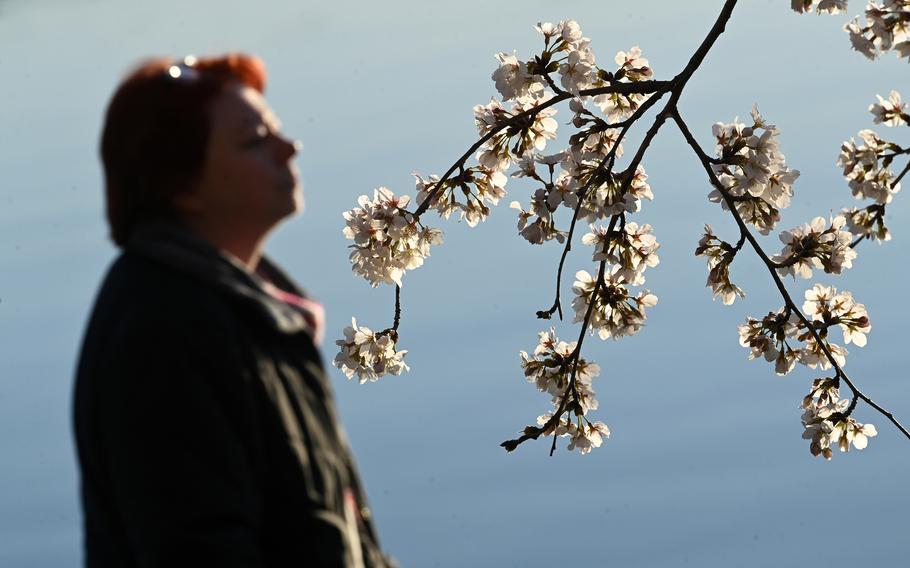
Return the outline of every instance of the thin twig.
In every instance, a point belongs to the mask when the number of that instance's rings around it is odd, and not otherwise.
[[[400,286],[396,284],[395,291],[395,304],[394,321],[392,329],[397,333],[400,321],[401,312],[400,297]]]

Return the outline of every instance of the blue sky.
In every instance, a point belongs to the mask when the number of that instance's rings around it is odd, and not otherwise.
[[[663,248],[646,285],[661,298],[640,335],[617,342],[586,341],[585,355],[601,364],[597,417],[611,426],[613,438],[586,457],[562,451],[550,459],[547,443],[528,443],[509,456],[497,445],[547,409],[549,400],[522,379],[517,351],[533,349],[542,326],[533,313],[550,305],[558,245],[532,247],[517,236],[510,199],[526,202],[534,187],[512,179],[505,202],[478,228],[432,219],[447,235],[423,267],[405,277],[401,347],[408,349],[411,373],[360,386],[331,369],[345,426],[357,454],[385,547],[407,566],[546,566],[568,557],[597,566],[755,566],[860,560],[875,566],[907,556],[905,481],[910,442],[865,406],[856,415],[877,425],[879,434],[864,452],[837,453],[829,464],[811,457],[801,434],[799,402],[817,373],[803,368],[781,379],[763,362],[750,362],[737,342],[736,325],[782,303],[757,258],[742,254],[732,272],[749,297],[729,308],[711,300],[704,261],[692,255],[705,222],[732,240],[734,223],[706,199],[708,182],[678,132],[668,123],[644,160],[655,196],[634,219],[652,224]],[[639,44],[660,79],[678,73],[713,22],[722,1],[460,2],[456,5],[410,2],[155,2],[9,0],[0,4],[0,267],[0,449],[0,565],[45,567],[75,565],[80,553],[76,465],[70,423],[71,373],[96,287],[116,252],[106,239],[97,146],[103,108],[122,74],[143,57],[247,51],[263,57],[270,73],[266,94],[290,134],[302,140],[301,168],[308,209],[274,234],[267,251],[326,305],[329,326],[325,360],[334,356],[333,340],[352,316],[377,329],[392,321],[393,289],[373,289],[350,273],[341,213],[380,184],[413,196],[412,171],[441,174],[475,139],[471,108],[496,94],[490,77],[498,50],[528,56],[540,41],[531,26],[539,20],[577,19],[601,62]],[[834,163],[841,141],[872,125],[867,105],[894,88],[910,98],[906,65],[892,56],[872,63],[850,50],[842,16],[795,15],[786,2],[752,1],[738,6],[726,31],[686,89],[679,106],[696,136],[708,148],[712,123],[747,116],[754,102],[781,131],[781,146],[790,166],[803,172],[780,228],[791,227],[854,203]],[[887,211],[895,239],[882,247],[862,245],[854,269],[841,277],[814,280],[851,290],[867,307],[873,325],[867,348],[851,348],[846,370],[875,399],[910,423],[910,391],[903,365],[908,208],[901,193]],[[580,244],[567,263],[567,275],[592,266]],[[877,131],[907,145],[906,133],[876,126]],[[577,330],[567,322],[556,324],[560,336],[575,338]],[[787,281],[796,298],[812,285]],[[563,132],[571,114],[562,106],[557,115]],[[649,121],[626,144],[630,155]],[[780,250],[774,236],[765,239],[769,251]]]

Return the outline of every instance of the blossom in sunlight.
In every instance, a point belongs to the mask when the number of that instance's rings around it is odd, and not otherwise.
[[[496,55],[499,65],[492,75],[496,88],[505,100],[531,100],[539,98],[544,95],[546,84],[541,76],[530,73],[527,62],[519,61],[516,56],[500,52]]]
[[[569,437],[570,439],[567,450],[577,450],[583,455],[590,453],[592,449],[600,447],[605,439],[610,437],[610,431],[606,424],[599,422],[591,423],[589,422],[578,424],[562,417],[555,425],[547,426],[553,418],[552,412],[538,417],[538,426],[544,428],[544,435],[555,435],[561,437]]]
[[[553,328],[548,331],[540,332],[538,336],[538,344],[531,355],[524,351],[520,352],[521,366],[528,381],[534,384],[537,389],[550,395],[554,410],[537,418],[539,432],[545,435],[570,436],[569,450],[577,449],[583,454],[601,445],[604,439],[610,435],[608,427],[602,422],[591,423],[585,416],[590,410],[596,410],[598,405],[592,385],[593,379],[599,375],[600,369],[596,363],[589,362],[576,353],[577,342],[567,343],[558,339]],[[575,380],[571,380],[573,369],[575,370]],[[561,416],[555,418],[557,411]]]
[[[409,203],[409,196],[396,197],[388,188],[380,187],[374,191],[373,200],[364,194],[358,201],[359,206],[342,214],[346,222],[343,235],[354,242],[350,258],[354,273],[367,279],[374,288],[381,283],[394,283],[400,286],[404,272],[421,266],[429,253],[430,246],[442,243],[442,232],[437,229],[422,227],[404,207]]]
[[[565,241],[566,233],[556,228],[552,212],[548,204],[548,194],[544,188],[536,190],[528,210],[523,209],[518,201],[510,202],[510,208],[519,210],[518,228],[520,235],[532,244],[541,244],[549,240],[554,239],[561,243]]]
[[[574,363],[571,358],[577,346],[576,342],[567,343],[558,339],[555,334],[555,328],[539,333],[539,341],[532,355],[524,351],[520,351],[521,366],[528,381],[534,383],[539,391],[549,393],[553,398],[553,403],[558,406],[560,397],[565,393]],[[581,388],[588,399],[583,406],[582,410],[596,409],[598,403],[593,399],[594,393],[591,387],[593,379],[599,375],[600,369],[598,365],[579,357],[576,373],[576,388]]]
[[[620,51],[615,55],[615,61],[626,78],[635,81],[650,79],[653,74],[647,59],[641,57],[641,50],[638,46],[634,46],[628,52]]]
[[[576,50],[569,53],[565,61],[560,64],[559,68],[560,80],[564,89],[574,95],[578,95],[581,90],[588,88],[593,84],[596,74],[596,66],[594,65],[593,54],[589,51],[580,51]]]
[[[801,406],[804,410],[802,421],[804,427],[803,438],[810,440],[810,453],[815,456],[822,456],[830,460],[833,454],[830,446],[837,445],[842,452],[848,451],[851,445],[857,449],[862,450],[868,445],[868,439],[877,435],[876,427],[871,424],[861,424],[849,415],[853,409],[850,399],[841,399],[837,379],[833,378],[820,378],[814,380],[810,392],[803,398]]]
[[[805,345],[799,352],[799,362],[813,369],[819,367],[823,370],[829,369],[833,366],[825,351],[825,347],[839,367],[845,366],[848,351],[844,348],[836,344],[831,343],[824,339],[820,344],[810,333],[805,340]]]
[[[602,422],[597,422],[580,425],[568,430],[567,434],[572,438],[567,447],[568,450],[578,449],[582,455],[589,453],[593,448],[597,448],[601,446],[604,438],[609,438],[610,434],[609,428]]]
[[[876,427],[871,424],[860,424],[851,417],[834,424],[831,434],[832,440],[836,439],[840,450],[843,452],[847,452],[852,444],[856,449],[861,450],[866,448],[868,443],[868,439],[877,435]]]
[[[604,275],[604,286],[598,286],[595,277],[583,270],[576,273],[576,280],[572,288],[575,296],[571,304],[575,312],[573,323],[584,321],[590,304],[594,302],[589,322],[589,329],[592,334],[596,332],[601,339],[613,338],[614,340],[637,333],[642,328],[647,317],[646,308],[655,306],[658,302],[658,297],[646,289],[633,296],[627,288],[628,282],[622,274],[622,268],[616,265]]]
[[[745,298],[745,294],[742,289],[730,281],[729,267],[738,251],[735,247],[717,237],[710,226],[706,224],[704,228],[704,233],[695,251],[695,256],[706,256],[709,269],[709,273],[706,285],[712,288],[713,298],[720,297],[724,305],[730,305],[734,303],[736,297]]]
[[[879,103],[874,103],[869,106],[869,110],[874,116],[873,122],[877,124],[881,123],[887,126],[895,127],[896,126],[907,125],[910,118],[907,114],[907,103],[902,103],[900,95],[897,91],[892,90],[888,99],[883,99],[880,95],[876,95]]]
[[[763,358],[769,362],[773,362],[775,366],[775,373],[779,375],[785,375],[792,371],[796,363],[802,356],[802,350],[791,346],[789,341],[796,341],[799,329],[798,325],[799,321],[796,315],[782,308],[779,312],[769,312],[763,319],[748,318],[745,324],[738,327],[740,345],[750,349],[749,359]]]
[[[335,342],[341,349],[332,362],[350,379],[357,375],[360,384],[370,381],[375,381],[385,375],[399,375],[403,372],[410,370],[403,360],[407,350],[396,350],[396,340],[393,336],[394,332],[377,334],[365,326],[358,326],[356,318],[352,318],[351,325],[344,329],[344,338]]]
[[[830,274],[840,274],[843,269],[851,268],[857,253],[851,245],[853,235],[842,228],[846,225],[846,218],[839,215],[833,217],[827,227],[824,217],[816,217],[808,224],[780,233],[780,239],[784,246],[780,254],[773,256],[772,260],[778,265],[777,272],[782,276],[790,275],[794,277],[811,278],[813,269],[821,269]]]
[[[583,36],[582,31],[578,23],[574,20],[567,20],[560,23],[561,31],[561,36],[563,40],[571,44],[575,43],[582,39]]]
[[[811,289],[806,291],[803,311],[808,318],[821,322],[829,326],[838,325],[842,330],[845,344],[852,343],[859,347],[865,346],[867,342],[866,336],[871,330],[871,324],[865,306],[855,301],[851,293],[847,291],[837,293],[836,288],[817,284]]]
[[[887,204],[900,189],[900,184],[895,184],[895,175],[884,163],[879,164],[884,154],[891,150],[891,144],[881,139],[873,130],[861,130],[859,136],[863,143],[857,145],[854,139],[843,143],[837,164],[843,168],[843,175],[847,179],[853,195],[857,198],[873,199],[879,204]]]
[[[553,117],[556,113],[556,108],[550,107],[538,111],[529,125],[521,131],[521,147],[524,151],[518,152],[521,156],[526,152],[540,151],[544,150],[547,140],[555,139],[558,125],[557,121]],[[516,103],[512,111],[513,116],[533,109],[538,106],[537,101],[529,101],[526,103]]]
[[[878,51],[874,41],[867,34],[867,29],[860,27],[858,18],[854,18],[852,21],[844,25],[843,30],[848,33],[851,44],[854,49],[869,59],[874,59],[878,57]]]
[[[578,192],[587,187],[578,218],[589,223],[625,212],[633,213],[640,211],[642,199],[653,200],[653,194],[647,181],[648,177],[643,167],[639,166],[633,176],[626,181],[611,173],[607,174],[600,166],[600,160],[590,160],[569,154],[564,163],[565,170],[570,176],[569,187]]]
[[[869,59],[875,59],[885,52],[890,50],[894,51],[899,58],[910,58],[910,3],[906,0],[884,0],[880,2],[874,0],[867,3],[865,10],[865,21],[862,25],[858,17],[844,25],[843,30],[848,33],[852,47],[861,53]],[[827,0],[827,4],[834,4],[841,8],[842,0]]]
[[[841,211],[840,215],[844,216],[846,220],[846,226],[852,235],[859,237],[870,238],[880,243],[891,240],[892,234],[884,222],[884,209],[877,204],[862,209],[854,208],[848,208]]]
[[[644,273],[645,269],[657,266],[659,262],[659,258],[656,252],[660,246],[652,232],[652,227],[648,224],[640,225],[634,222],[627,222],[623,229],[610,232],[606,226],[589,225],[591,231],[582,237],[582,243],[593,247],[593,261],[607,260],[611,264],[619,266],[621,275],[632,285],[640,285],[645,282]]]
[[[421,204],[433,194],[429,207],[436,210],[440,216],[447,219],[456,211],[460,213],[460,220],[464,220],[469,227],[474,227],[487,218],[491,211],[491,207],[497,205],[501,198],[506,194],[505,185],[508,179],[502,172],[488,169],[482,166],[465,169],[460,176],[454,179],[450,178],[441,188],[435,189],[441,179],[434,174],[427,179],[414,172],[418,200]],[[462,194],[463,200],[457,198],[456,193]]]
[[[754,225],[765,235],[772,229],[779,218],[779,210],[789,206],[793,193],[792,186],[799,175],[799,171],[789,169],[779,148],[779,132],[775,126],[767,122],[754,106],[751,112],[753,123],[750,127],[736,120],[731,123],[716,123],[712,130],[716,143],[717,156],[722,162],[712,166],[725,191],[737,199],[736,208],[745,221]],[[729,206],[716,188],[709,196],[710,201],[721,202],[725,210]]]
[[[486,105],[477,105],[473,108],[475,125],[480,136],[486,135],[503,121],[509,119],[509,114],[495,98],[491,98],[490,102]]]

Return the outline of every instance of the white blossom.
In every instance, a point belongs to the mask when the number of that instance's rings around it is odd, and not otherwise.
[[[783,309],[777,312],[771,312],[760,320],[748,317],[746,323],[738,327],[740,345],[750,349],[749,360],[761,357],[770,362],[774,362],[776,375],[786,375],[791,371],[801,356],[801,350],[790,345],[789,340],[795,340],[798,333],[798,316]]]
[[[724,305],[730,305],[734,303],[736,297],[744,298],[745,294],[742,289],[730,281],[729,268],[736,254],[737,250],[734,246],[718,238],[713,232],[710,226],[706,224],[704,228],[704,233],[695,251],[696,256],[706,256],[709,269],[709,273],[706,285],[712,288],[713,298],[720,297]]]
[[[566,233],[556,228],[552,212],[548,203],[548,195],[545,189],[539,188],[534,194],[528,210],[524,210],[518,201],[511,201],[510,208],[519,210],[518,227],[520,235],[532,244],[541,244],[546,241],[554,239],[561,243],[565,241]]]
[[[806,291],[803,309],[806,316],[815,321],[821,322],[829,326],[838,325],[842,330],[845,344],[852,343],[859,347],[865,346],[867,342],[866,336],[871,330],[871,326],[865,306],[855,301],[851,293],[846,290],[838,294],[836,288],[817,284],[811,289]]]
[[[891,240],[891,233],[884,223],[884,208],[878,205],[873,205],[868,207],[860,209],[854,208],[849,208],[842,210],[840,214],[845,217],[847,229],[855,236],[874,239],[880,243]]]
[[[597,287],[595,277],[583,270],[577,272],[575,276],[576,280],[573,286],[575,297],[571,303],[575,313],[573,323],[584,321],[590,304],[594,302],[589,322],[589,329],[592,334],[596,332],[601,339],[613,338],[614,340],[637,333],[643,327],[647,316],[646,308],[655,306],[658,302],[657,296],[647,290],[643,290],[633,297],[627,288],[628,283],[622,274],[622,268],[616,265],[604,275],[605,286]]]
[[[780,239],[784,246],[780,254],[772,257],[773,261],[778,264],[777,271],[783,276],[790,275],[794,277],[811,278],[813,269],[823,269],[826,273],[839,274],[845,269],[851,268],[853,259],[857,256],[856,251],[850,246],[853,238],[851,232],[842,229],[846,223],[845,217],[839,215],[832,218],[827,228],[824,217],[816,217],[808,224],[780,233]]]
[[[499,62],[499,66],[493,73],[491,77],[495,84],[496,88],[505,100],[528,101],[543,97],[547,85],[541,76],[530,73],[527,62],[519,61],[516,56],[500,52],[495,56]]]
[[[581,90],[588,88],[592,85],[596,75],[596,68],[594,64],[593,58],[588,51],[576,51],[570,51],[565,61],[561,63],[558,70],[563,88],[574,95],[578,95]]]
[[[843,143],[837,164],[843,168],[843,175],[847,179],[853,195],[858,199],[865,198],[874,200],[879,204],[888,204],[900,189],[900,183],[895,183],[895,175],[889,168],[879,164],[880,159],[888,151],[890,144],[881,139],[873,130],[861,130],[858,135],[864,143],[857,145],[854,139]]]
[[[551,107],[538,110],[534,115],[533,120],[527,128],[523,129],[521,133],[522,141],[521,147],[526,151],[540,151],[544,150],[547,140],[551,140],[556,138],[558,123],[553,117],[556,113],[556,109]],[[516,103],[511,114],[515,115],[537,108],[539,102],[543,102],[547,99],[543,99],[540,101],[530,101],[526,103]]]
[[[409,201],[409,196],[397,197],[385,187],[376,189],[372,200],[365,194],[358,199],[359,206],[342,214],[347,224],[343,230],[346,237],[354,241],[350,258],[354,273],[367,279],[374,288],[381,283],[394,283],[401,287],[404,272],[421,266],[429,253],[430,246],[442,243],[442,232],[437,229],[421,227],[411,214],[403,209]]]
[[[773,229],[780,216],[779,210],[789,206],[793,193],[792,185],[799,176],[799,171],[790,169],[786,164],[785,159],[779,148],[779,130],[762,117],[754,105],[751,114],[754,123],[750,127],[736,119],[731,123],[717,123],[711,128],[716,141],[716,153],[721,162],[711,166],[725,191],[734,198],[736,209],[746,222],[754,225],[765,235]],[[720,203],[726,211],[728,204],[716,187],[709,195],[709,201]]]
[[[393,332],[380,334],[376,334],[369,328],[357,325],[356,318],[352,318],[351,325],[344,329],[344,338],[336,341],[340,349],[333,362],[350,380],[356,374],[360,384],[370,381],[375,381],[386,374],[399,375],[403,372],[410,370],[403,360],[407,350],[397,350]]]
[[[900,95],[897,91],[892,90],[887,100],[876,94],[879,103],[874,103],[869,106],[869,110],[874,116],[873,122],[877,124],[881,123],[887,126],[893,127],[908,124],[907,103],[902,103]]]
[[[619,266],[621,276],[632,285],[640,285],[645,282],[644,273],[645,269],[657,266],[659,262],[659,258],[656,252],[660,246],[652,232],[652,228],[650,224],[639,225],[634,222],[627,222],[622,230],[616,230],[611,233],[606,226],[589,225],[591,231],[582,237],[582,243],[594,247],[592,258],[595,262],[602,260],[606,260],[612,264]]]

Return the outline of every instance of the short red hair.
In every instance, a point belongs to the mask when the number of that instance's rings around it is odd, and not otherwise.
[[[106,214],[113,243],[122,247],[128,239],[133,228],[143,220],[173,216],[172,197],[189,189],[198,178],[204,163],[210,128],[209,106],[229,82],[239,82],[260,92],[264,91],[266,73],[262,60],[245,54],[235,53],[219,57],[180,60],[154,59],[141,63],[120,85],[109,103],[101,138],[100,152],[105,174]]]

